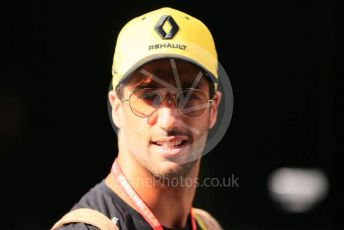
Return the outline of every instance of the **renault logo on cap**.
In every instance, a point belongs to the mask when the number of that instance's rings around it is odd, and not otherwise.
[[[162,16],[154,28],[157,33],[164,39],[172,39],[178,31],[179,29],[179,27],[174,20],[171,15],[165,15],[163,16]],[[171,27],[169,30],[169,32],[165,32],[164,27],[163,29],[164,25],[168,22],[169,23]]]

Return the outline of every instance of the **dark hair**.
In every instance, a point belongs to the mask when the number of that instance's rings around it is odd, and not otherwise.
[[[120,83],[116,86],[115,90],[117,97],[122,98],[123,96],[123,89],[125,85],[122,81],[121,83]]]
[[[205,73],[202,74],[207,77],[206,78],[206,79],[208,83],[209,89],[209,98],[212,99],[214,97],[215,93],[215,86],[213,81],[209,75]]]

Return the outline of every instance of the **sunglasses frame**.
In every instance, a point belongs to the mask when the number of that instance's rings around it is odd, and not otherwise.
[[[160,98],[160,102],[156,109],[149,114],[144,116],[137,114],[137,112],[135,112],[135,109],[133,109],[131,104],[130,101],[131,98],[134,94],[135,93],[140,90],[153,90],[157,88],[135,88],[127,99],[120,98],[120,99],[122,102],[126,102],[128,103],[131,110],[136,116],[143,118],[147,118],[149,117],[159,109],[162,103],[167,96],[167,94],[166,93],[163,97],[161,94],[157,94]],[[204,113],[205,109],[203,112],[196,116],[189,116],[182,112],[177,103],[177,95],[178,95],[185,91],[190,90],[197,91],[205,95],[207,95],[205,93],[198,89],[194,88],[183,88],[182,91],[172,96],[173,98],[174,103],[179,112],[183,114],[185,116],[191,118],[193,118],[201,116]],[[207,108],[215,99],[216,101],[216,94],[212,99],[208,99],[206,103],[208,103]]]

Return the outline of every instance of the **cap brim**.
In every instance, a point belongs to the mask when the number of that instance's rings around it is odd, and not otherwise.
[[[204,74],[214,83],[214,85],[218,83],[218,79],[209,71],[196,61],[190,58],[180,55],[173,54],[169,53],[163,54],[165,53],[160,53],[158,54],[151,55],[149,56],[144,58],[137,62],[127,71],[121,77],[117,84],[118,85],[127,80],[130,75],[135,71],[145,64],[146,64],[153,61],[161,59],[168,59],[170,58],[183,60],[191,63],[194,64],[204,70]]]

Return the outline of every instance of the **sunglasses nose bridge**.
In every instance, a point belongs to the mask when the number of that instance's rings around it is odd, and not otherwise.
[[[176,107],[177,108],[178,108],[177,99],[177,95],[172,95],[167,94],[163,95],[160,95],[159,94],[160,98],[159,108],[164,102],[166,98],[167,102],[168,107],[170,107],[173,103]]]

